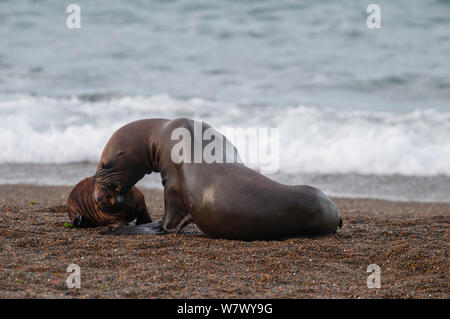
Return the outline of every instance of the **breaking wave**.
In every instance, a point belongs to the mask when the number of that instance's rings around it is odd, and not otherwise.
[[[127,122],[143,118],[158,117],[172,118],[182,116],[205,121],[217,128],[230,127],[277,127],[280,134],[279,154],[280,171],[291,174],[302,173],[322,173],[396,174],[425,176],[436,175],[450,175],[450,113],[428,109],[402,113],[372,111],[346,111],[303,105],[280,107],[261,105],[238,105],[195,98],[185,99],[174,98],[167,95],[143,96],[105,95],[66,97],[51,97],[27,95],[0,95],[0,163],[55,163],[96,162],[106,142],[113,132]]]

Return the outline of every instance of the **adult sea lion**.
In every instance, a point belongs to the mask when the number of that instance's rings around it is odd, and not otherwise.
[[[80,228],[103,226],[118,223],[128,223],[135,219],[137,225],[142,224],[151,223],[152,221],[147,209],[144,196],[136,187],[132,187],[125,195],[115,197],[111,196],[111,192],[107,189],[102,190],[102,194],[103,198],[94,199],[95,189],[92,177],[88,177],[79,182],[69,194],[68,203],[69,217],[75,227]]]
[[[209,163],[202,159],[200,163],[174,161],[172,151],[180,141],[172,139],[172,134],[181,128],[191,133],[192,141],[185,140],[187,147],[194,151],[199,144],[204,151],[207,143],[196,132],[194,120],[179,118],[174,120],[160,119],[145,119],[130,123],[117,130],[108,141],[103,151],[94,177],[96,193],[101,194],[103,189],[107,189],[117,196],[125,193],[146,174],[160,172],[164,189],[164,198],[165,210],[163,218],[151,223],[130,227],[112,232],[116,234],[154,234],[175,233],[191,222],[195,223],[203,232],[212,237],[245,240],[267,240],[298,235],[317,235],[336,232],[338,226],[342,227],[342,218],[335,204],[320,190],[306,185],[289,186],[278,183],[250,169],[235,159],[222,163]],[[200,133],[204,133],[210,126],[202,122]],[[227,144],[226,138],[216,131]],[[230,158],[228,153],[223,156]]]

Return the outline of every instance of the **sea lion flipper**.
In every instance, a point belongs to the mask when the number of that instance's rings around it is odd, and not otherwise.
[[[127,235],[142,234],[146,234],[161,235],[167,233],[162,226],[163,224],[161,219],[158,220],[152,223],[143,224],[134,226],[127,227],[104,232],[104,233],[101,234],[114,235]]]

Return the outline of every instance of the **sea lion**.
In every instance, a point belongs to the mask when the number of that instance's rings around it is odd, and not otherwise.
[[[232,161],[208,163],[203,158],[200,163],[184,161],[178,162],[173,159],[173,149],[180,141],[172,139],[175,130],[184,129],[191,133],[192,141],[185,141],[193,152],[198,145],[205,151],[206,143],[195,134],[195,124],[193,120],[182,118],[172,120],[164,119],[146,119],[133,122],[122,127],[113,134],[107,143],[100,158],[94,180],[96,192],[101,195],[103,189],[107,189],[117,196],[126,192],[146,174],[160,172],[164,189],[164,198],[165,210],[163,218],[152,223],[129,227],[111,232],[116,235],[125,234],[155,234],[176,233],[192,221],[207,235],[216,238],[247,240],[268,240],[299,235],[317,235],[336,232],[338,226],[342,227],[342,218],[335,204],[321,191],[313,187],[304,185],[291,186],[280,184],[247,167],[239,161],[237,155]],[[212,127],[202,121],[200,132],[203,133]],[[219,133],[225,142],[231,144],[224,136]],[[230,155],[228,151],[223,157],[229,159]]]
[[[127,193],[120,197],[112,197],[107,189],[102,191],[103,198],[94,199],[95,189],[92,177],[88,177],[78,183],[69,194],[68,203],[69,217],[75,227],[80,228],[103,226],[118,223],[126,224],[135,219],[137,225],[142,224],[151,223],[152,221],[146,206],[144,196],[136,187],[132,187]]]

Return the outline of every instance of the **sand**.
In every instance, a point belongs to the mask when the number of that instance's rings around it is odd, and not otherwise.
[[[449,298],[449,268],[448,255],[449,241],[450,203],[428,203],[398,202],[370,199],[333,198],[343,214],[344,226],[336,234],[313,238],[293,238],[280,241],[255,241],[251,242],[211,239],[203,235],[194,224],[189,226],[181,233],[161,236],[140,235],[134,236],[105,236],[98,233],[106,228],[81,230],[66,228],[63,222],[68,222],[66,202],[71,187],[34,186],[28,185],[0,185],[0,298],[309,298]],[[153,220],[163,215],[161,190],[144,190]],[[74,262],[81,268],[81,289],[69,289],[66,284],[67,266]],[[381,288],[367,289],[368,264],[378,264],[381,268]]]

